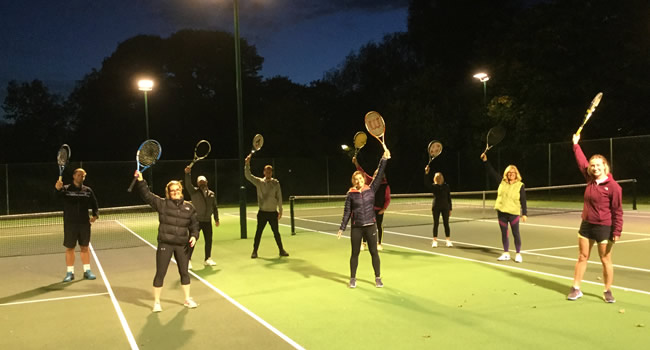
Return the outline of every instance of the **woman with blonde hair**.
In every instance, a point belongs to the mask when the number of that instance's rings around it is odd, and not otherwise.
[[[437,239],[438,235],[438,229],[440,217],[442,215],[447,247],[452,247],[453,245],[450,239],[450,229],[449,220],[452,210],[452,203],[450,189],[449,185],[445,182],[443,174],[439,172],[434,172],[433,179],[429,174],[432,172],[428,164],[425,168],[424,184],[433,193],[434,197],[432,205],[433,223],[433,236],[432,247],[436,248],[438,245]]]
[[[484,152],[480,157],[486,166],[486,169],[499,184],[497,197],[495,207],[497,211],[498,221],[502,236],[502,242],[504,251],[497,260],[502,261],[510,260],[508,229],[508,224],[512,230],[512,234],[514,238],[516,251],[515,262],[520,263],[524,260],[521,255],[521,237],[519,229],[519,221],[527,222],[527,209],[525,187],[520,173],[515,165],[508,165],[501,177],[487,160],[487,156]]]

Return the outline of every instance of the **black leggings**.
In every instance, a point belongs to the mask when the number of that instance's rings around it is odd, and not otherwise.
[[[211,257],[212,243],[213,231],[212,227],[211,222],[205,222],[199,221],[199,225],[200,229],[203,233],[204,238],[205,242],[205,260]],[[189,258],[191,260],[194,251],[194,247],[190,247]]]
[[[440,214],[442,214],[443,220],[443,224],[445,232],[445,236],[448,238],[450,237],[449,214],[449,209],[444,209],[432,208],[433,216],[433,238],[437,238],[438,234],[438,230]]]
[[[271,227],[277,245],[280,251],[284,250],[278,226],[278,212],[258,211],[257,216],[257,228],[254,240],[254,251],[257,252],[260,244],[262,234],[267,222],[268,222]]]
[[[508,223],[512,229],[512,233],[515,241],[516,252],[519,253],[521,248],[521,238],[519,228],[519,224],[520,216],[502,212],[497,210],[498,217],[498,221],[501,231],[502,237],[502,241],[504,252],[509,252]]]
[[[352,226],[351,231],[351,244],[350,271],[351,278],[355,278],[358,265],[358,258],[360,251],[361,241],[363,237],[368,243],[368,249],[371,255],[373,270],[374,268],[375,277],[380,277],[380,258],[377,249],[377,233],[376,224],[365,226]]]
[[[189,254],[188,246],[167,244],[168,243],[158,242],[158,246],[156,254],[156,272],[153,283],[153,287],[162,287],[163,283],[172,255],[176,258],[177,265],[181,279],[181,285],[190,285],[190,277],[188,271]]]

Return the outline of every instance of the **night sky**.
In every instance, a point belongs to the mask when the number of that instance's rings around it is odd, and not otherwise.
[[[0,6],[0,103],[4,98],[9,80],[28,81],[40,79],[54,92],[66,95],[78,80],[93,69],[100,69],[102,60],[112,54],[119,43],[139,34],[159,35],[164,38],[181,29],[206,29],[233,32],[233,6],[231,0],[64,0],[30,0],[24,1],[3,1]],[[288,77],[294,82],[304,84],[322,78],[323,74],[343,62],[346,56],[370,41],[379,42],[385,34],[406,30],[408,0],[326,0],[240,0],[240,36],[256,46],[259,53],[265,60],[261,74],[267,78],[279,75]]]

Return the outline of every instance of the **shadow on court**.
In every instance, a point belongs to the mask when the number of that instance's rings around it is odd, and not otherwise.
[[[175,314],[173,318],[166,322],[162,321],[160,315],[152,313],[147,316],[147,319],[139,334],[135,335],[138,345],[144,346],[156,349],[179,349],[184,348],[194,335],[196,331],[189,329],[185,329],[185,324],[189,309],[184,309]],[[173,336],[161,336],[161,334],[171,335]]]
[[[12,295],[7,296],[0,298],[0,304],[10,303],[23,301],[32,299],[36,298],[41,299],[50,293],[55,292],[62,291],[72,286],[77,283],[82,282],[82,280],[77,280],[65,283],[61,282],[53,283],[49,285],[22,292]]]

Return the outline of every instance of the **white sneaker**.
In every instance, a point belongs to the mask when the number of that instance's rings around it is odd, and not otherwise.
[[[433,240],[432,245],[433,248],[436,248],[438,245],[437,240]]]
[[[505,261],[510,260],[510,256],[508,252],[504,253],[499,257],[496,259],[499,261]]]
[[[153,308],[152,311],[152,312],[157,313],[162,311],[162,309],[160,303],[155,303]]]
[[[453,245],[451,241],[450,240],[446,240],[446,247],[453,247]]]
[[[191,261],[189,262],[188,263],[188,271],[191,270],[192,270],[192,265]]]
[[[366,243],[364,242],[362,242],[360,249],[362,251],[364,251],[366,248]]]
[[[380,244],[377,245],[377,250],[380,251],[384,250],[383,249],[382,245]]]
[[[207,266],[216,266],[216,262],[214,262],[211,258],[207,258],[209,259],[205,260],[204,264]]]
[[[520,253],[517,253],[515,257],[515,262],[520,263],[524,262],[523,261],[523,259]]]
[[[188,298],[184,303],[184,306],[190,309],[192,309],[198,307],[198,304],[195,302],[194,302],[192,298]]]

